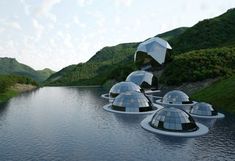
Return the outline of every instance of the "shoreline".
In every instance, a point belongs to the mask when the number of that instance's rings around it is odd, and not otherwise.
[[[39,87],[29,84],[22,84],[16,83],[16,84],[5,91],[4,93],[0,94],[0,103],[4,103],[11,99],[12,98],[22,93],[31,91],[36,89]]]

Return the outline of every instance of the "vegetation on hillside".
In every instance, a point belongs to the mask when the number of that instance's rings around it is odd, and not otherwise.
[[[10,58],[4,57],[6,58],[0,58],[0,74],[7,75],[13,75],[24,76],[32,79],[40,83],[47,79],[48,77],[48,72],[46,75],[44,70],[39,72],[28,66],[20,63],[15,59],[14,58]]]
[[[118,81],[125,80],[126,76],[134,70],[136,69],[134,62],[134,55],[137,47],[139,43],[137,42],[135,43],[125,43],[110,47],[106,47],[97,52],[89,61],[85,63],[81,63],[75,66],[72,70],[61,73],[60,71],[52,75],[45,83],[48,85],[101,85],[108,80],[112,79]],[[187,28],[179,28],[156,36],[162,37],[173,38],[183,32]],[[51,79],[55,77],[57,79]]]
[[[45,80],[50,77],[53,73],[54,73],[56,72],[48,68],[46,68],[42,70],[37,70],[37,71],[42,79]]]
[[[18,92],[16,90],[12,89],[13,86],[18,83],[21,84],[28,84],[36,86],[38,86],[38,84],[33,80],[29,78],[21,76],[9,75],[0,75],[0,102],[2,102],[6,101],[10,98],[18,94]]]
[[[174,38],[170,40],[170,44],[172,45],[174,53],[178,54],[193,50],[210,48],[226,46],[234,46],[235,42],[235,9],[230,9],[225,13],[217,17],[210,19],[208,19],[201,21],[192,27],[187,29],[187,30],[177,37]]]
[[[196,92],[191,96],[193,98],[191,99],[198,100],[208,102],[212,104],[216,109],[234,113],[235,115],[235,75],[234,75],[231,77],[226,79],[222,79],[216,82],[210,86],[206,88]]]
[[[232,75],[235,71],[235,48],[229,48],[225,47],[223,48],[205,49],[201,50],[191,51],[183,54],[177,55],[176,55],[171,63],[167,65],[160,79],[161,83],[163,83],[169,85],[179,85],[183,83],[184,82],[190,82],[203,80],[209,78],[213,78],[221,76]]]
[[[37,86],[38,84],[33,80],[29,78],[21,76],[9,75],[0,75],[0,93],[4,93],[7,89],[17,83],[22,84],[31,84]]]
[[[172,39],[176,38],[183,33],[189,28],[187,27],[179,27],[181,28],[177,28],[173,30],[166,32],[162,34],[156,35],[156,37],[160,37],[165,40],[168,41],[172,40]]]

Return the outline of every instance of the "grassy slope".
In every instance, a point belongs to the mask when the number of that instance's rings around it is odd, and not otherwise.
[[[203,101],[208,102],[212,104],[219,110],[221,110],[221,109],[225,111],[235,113],[235,75],[232,77],[220,80],[216,82],[210,86],[206,88],[199,91],[195,92],[192,96],[193,99]]]
[[[18,95],[20,93],[16,91],[11,89],[8,89],[6,92],[2,93],[0,93],[0,103],[5,102],[11,98]]]
[[[0,103],[6,101],[12,97],[16,96],[21,91],[17,91],[19,90],[13,88],[16,83],[22,84],[26,84],[36,86],[38,86],[36,82],[29,78],[21,76],[9,75],[0,75]]]

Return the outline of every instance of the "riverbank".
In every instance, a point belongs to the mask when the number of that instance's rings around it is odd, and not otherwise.
[[[24,84],[16,83],[16,84],[7,89],[5,92],[0,94],[0,103],[2,103],[8,101],[9,99],[18,95],[21,93],[29,91],[31,91],[37,88],[37,86],[29,84]]]

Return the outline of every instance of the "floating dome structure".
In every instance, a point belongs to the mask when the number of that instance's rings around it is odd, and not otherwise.
[[[151,132],[159,134],[172,136],[187,137],[191,137],[200,136],[205,134],[209,131],[207,127],[199,123],[195,122],[191,116],[186,112],[180,109],[174,107],[170,107],[168,108],[163,108],[159,110],[153,115],[149,116],[141,122],[141,126],[145,129]]]
[[[165,107],[175,107],[179,108],[188,112],[190,111],[192,105],[196,103],[192,101],[191,102],[188,95],[183,92],[179,90],[172,90],[174,91],[170,91],[163,96],[162,100],[158,100],[157,103],[163,105]]]
[[[146,71],[144,71],[138,70],[140,71],[135,71],[131,73],[127,76],[126,81],[129,81],[134,83],[138,85],[143,89],[147,90],[148,89],[158,89],[158,78],[151,73]]]
[[[151,102],[143,93],[135,91],[127,91],[129,92],[125,92],[118,95],[111,104],[105,105],[103,108],[107,111],[116,113],[133,114],[150,114],[163,107],[159,106],[160,105],[152,104]]]
[[[224,118],[224,114],[220,113],[217,112],[212,106],[213,105],[203,102],[199,102],[195,104],[194,104],[191,109],[190,111],[190,115],[194,117],[203,118]]]
[[[128,81],[124,82],[125,81],[121,82],[120,82],[116,84],[110,89],[109,94],[109,95],[111,98],[115,98],[117,96],[121,93],[129,91],[135,91],[140,92],[141,90],[141,88],[137,85],[132,82],[126,82]]]
[[[117,96],[121,93],[129,91],[134,91],[141,92],[141,88],[139,86],[132,82],[122,81],[124,82],[115,83],[117,84],[113,85],[109,92],[109,94],[104,94],[100,96],[106,99],[110,99],[109,100],[111,103],[116,96]]]

